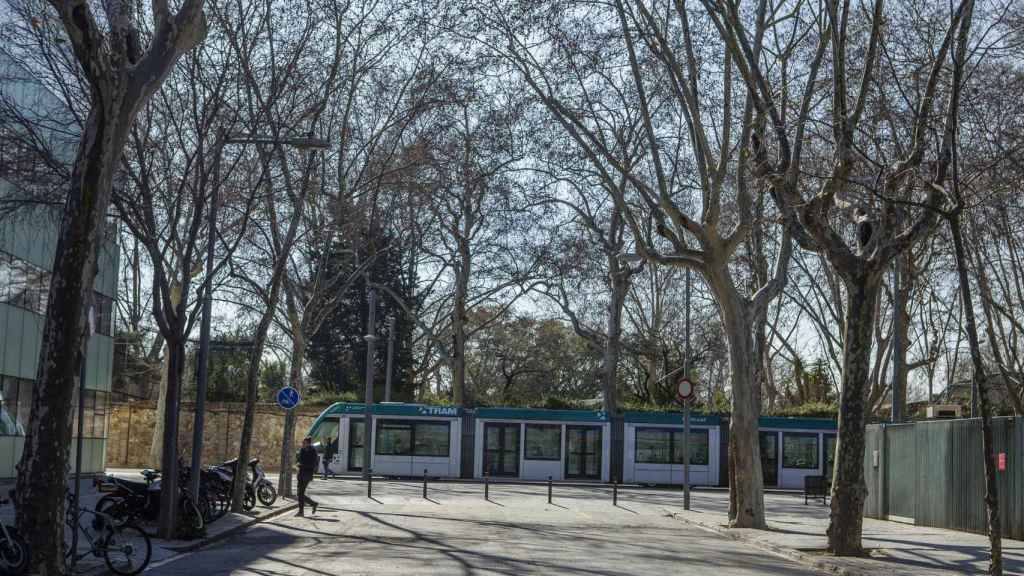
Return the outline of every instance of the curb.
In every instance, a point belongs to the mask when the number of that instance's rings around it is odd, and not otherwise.
[[[288,512],[298,509],[298,502],[293,502],[270,512],[264,515],[258,516],[229,529],[219,533],[182,546],[168,546],[163,549],[178,553],[185,553],[197,550],[213,544],[243,532],[254,525],[280,516]]]
[[[852,568],[819,556],[806,553],[796,549],[776,545],[759,538],[748,536],[717,525],[702,522],[685,517],[679,514],[670,512],[673,518],[699,528],[736,541],[747,543],[770,553],[787,558],[811,568],[839,576],[878,576],[877,571],[868,571]]]

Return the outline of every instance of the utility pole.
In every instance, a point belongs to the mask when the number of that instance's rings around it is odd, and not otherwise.
[[[370,480],[371,471],[371,460],[372,430],[373,384],[375,375],[374,364],[376,335],[375,334],[375,319],[376,297],[375,290],[368,278],[366,283],[368,288],[368,311],[367,332],[365,339],[367,343],[365,401],[363,461],[362,475],[364,480]]]
[[[686,378],[691,378],[690,371],[690,362],[691,350],[690,346],[691,326],[691,313],[690,309],[692,281],[691,272],[688,267],[685,271],[685,284],[684,303],[685,311],[684,334],[684,374]],[[690,421],[691,399],[685,399],[684,404],[684,467],[683,471],[684,487],[684,510],[690,510],[690,476],[689,472],[690,448]],[[709,395],[709,407],[711,399]]]
[[[384,402],[391,402],[392,378],[393,364],[395,329],[396,318],[392,315],[389,315],[387,320],[388,332],[387,365]]]

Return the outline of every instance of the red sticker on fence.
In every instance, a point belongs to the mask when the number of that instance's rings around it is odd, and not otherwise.
[[[998,455],[998,463],[997,467],[999,471],[1006,471],[1006,453],[1001,451]]]

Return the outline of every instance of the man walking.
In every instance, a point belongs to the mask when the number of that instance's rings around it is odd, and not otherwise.
[[[319,464],[319,457],[316,451],[312,446],[312,438],[307,436],[302,443],[302,447],[299,452],[298,461],[299,471],[297,480],[298,482],[298,501],[299,509],[298,516],[304,516],[304,504],[309,503],[312,509],[311,513],[315,515],[318,504],[306,495],[307,486],[311,482]]]

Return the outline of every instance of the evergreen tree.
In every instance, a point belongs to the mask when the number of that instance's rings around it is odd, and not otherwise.
[[[390,233],[378,232],[370,239],[364,230],[358,241],[360,247],[353,249],[352,245],[340,245],[326,265],[355,271],[360,262],[372,257],[374,262],[368,267],[368,277],[373,284],[385,286],[387,290],[377,289],[376,306],[376,335],[378,339],[375,354],[375,401],[383,400],[387,365],[387,316],[395,316],[395,332],[392,387],[392,401],[413,401],[413,384],[410,377],[413,362],[412,347],[414,323],[395,300],[396,295],[413,311],[419,309],[420,299],[416,293],[416,278],[407,261],[409,257]],[[352,392],[362,399],[365,389],[367,316],[368,312],[367,275],[357,280],[310,341],[307,357],[310,370],[310,385],[320,390],[337,393]]]

